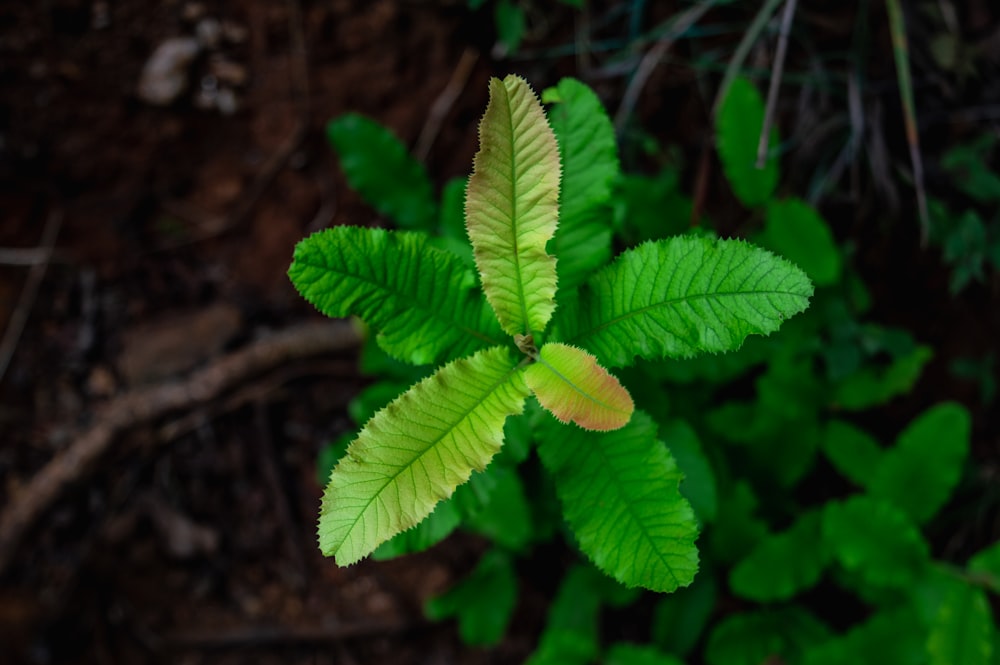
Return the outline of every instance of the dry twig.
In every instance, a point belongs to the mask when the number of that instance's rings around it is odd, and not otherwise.
[[[757,169],[763,169],[766,164],[772,124],[773,125],[778,93],[783,72],[785,59],[787,51],[788,38],[797,3],[797,0],[787,0],[781,23],[778,44],[773,66],[773,71],[770,82],[764,119],[758,144],[756,165]]]
[[[478,60],[478,52],[471,48],[466,48],[462,54],[448,83],[432,105],[429,111],[428,118],[421,131],[414,149],[414,156],[421,162],[425,161],[442,125],[445,118],[464,89],[475,65]]]
[[[41,254],[38,261],[32,265],[17,305],[10,317],[0,345],[0,382],[4,376],[15,351],[36,299],[50,259],[62,222],[62,212],[54,209],[48,216],[43,232],[39,248]]]
[[[354,348],[361,341],[358,332],[349,324],[340,321],[304,324],[264,338],[193,373],[186,380],[169,382],[128,392],[114,399],[96,414],[94,423],[83,431],[67,448],[56,455],[19,491],[12,496],[0,516],[0,575],[10,563],[27,530],[58,498],[66,488],[89,472],[94,464],[108,449],[117,435],[130,428],[178,410],[187,409],[215,398],[229,388],[258,373],[286,362]]]

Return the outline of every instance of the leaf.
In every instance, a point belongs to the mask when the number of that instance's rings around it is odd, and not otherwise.
[[[493,463],[484,473],[488,474],[495,482],[487,502],[478,510],[467,516],[464,523],[468,529],[485,536],[493,543],[513,551],[523,550],[529,543],[533,534],[531,508],[524,493],[523,487],[517,473],[513,470]],[[509,423],[517,419],[508,419]]]
[[[576,564],[568,570],[549,609],[548,619],[536,650],[527,661],[525,665],[584,665],[591,662],[598,654],[598,624],[599,612],[603,599],[603,576],[590,566]]]
[[[763,539],[730,573],[730,585],[734,593],[743,597],[761,602],[770,602],[789,599],[797,593],[813,586],[819,579],[829,559],[829,555],[822,537],[822,520],[819,511],[812,511],[803,514],[788,530]]]
[[[459,624],[459,632],[463,641],[468,645],[489,646],[498,644],[503,638],[517,602],[517,578],[509,556],[499,550],[494,549],[486,553],[469,576],[443,595],[427,602],[426,613],[434,621],[456,616]]]
[[[697,523],[690,505],[680,494],[678,487],[681,475],[666,446],[656,438],[656,426],[647,414],[636,412],[626,426],[616,431],[599,434],[563,426],[550,417],[539,424],[538,451],[543,463],[553,476],[566,519],[577,538],[581,548],[598,568],[628,587],[640,586],[655,591],[668,592],[690,584],[697,570]]]
[[[464,177],[450,179],[442,189],[439,223],[440,235],[431,239],[432,244],[436,247],[452,253],[462,259],[463,263],[474,270],[475,266],[471,245],[469,242],[465,227],[465,195],[468,179]]]
[[[757,514],[758,499],[747,482],[741,480],[736,483],[729,492],[720,497],[719,516],[710,533],[710,551],[712,558],[722,563],[734,563],[751,551],[755,545],[768,535],[768,526]]]
[[[995,593],[1000,594],[1000,541],[979,552],[970,559],[967,565],[968,574],[978,582],[984,584]]]
[[[795,663],[805,651],[829,638],[829,629],[807,612],[794,607],[730,615],[719,623],[710,635],[705,651],[705,662],[709,665],[759,665],[772,662],[783,663]]]
[[[320,549],[327,556],[335,556],[339,565],[350,565],[372,552],[378,545],[423,520],[438,502],[451,496],[457,486],[467,481],[472,471],[485,468],[502,443],[502,428],[507,416],[521,413],[528,392],[511,351],[496,346],[448,364],[388,405],[367,423],[332,474],[322,500],[319,528]]]
[[[778,179],[778,163],[775,157],[769,155],[762,170],[756,167],[758,145],[763,127],[765,109],[763,101],[754,84],[741,76],[733,80],[719,108],[716,120],[716,143],[726,176],[737,198],[747,207],[755,207],[765,204],[773,195]],[[771,154],[778,143],[777,132],[772,130],[769,141]]]
[[[887,402],[894,397],[909,392],[920,376],[924,366],[934,355],[932,350],[925,346],[917,346],[910,352],[896,357],[888,367],[882,368],[866,367],[836,386],[833,397],[833,403],[840,409],[851,411],[864,410]]]
[[[712,467],[704,453],[702,446],[697,434],[691,426],[682,420],[675,419],[661,425],[660,436],[665,442],[683,474],[684,478],[680,485],[681,494],[689,501],[702,522],[712,522],[716,519],[717,509],[716,482]]]
[[[762,244],[801,267],[816,285],[823,286],[834,284],[839,280],[841,272],[841,255],[828,225],[820,216],[814,207],[799,199],[792,198],[769,202],[767,206],[765,228]]]
[[[621,642],[612,645],[603,661],[604,665],[683,665],[679,660],[672,656],[664,653],[651,646]]]
[[[511,74],[503,80],[491,79],[489,104],[480,124],[480,149],[474,158],[474,171],[469,181],[466,199],[466,225],[485,294],[503,329],[512,335],[544,331],[555,307],[554,297],[557,283],[555,258],[547,254],[545,247],[557,228],[560,167],[556,141],[535,95],[523,79]]]
[[[693,203],[689,197],[680,192],[679,168],[664,168],[655,176],[622,174],[615,183],[616,192],[614,197],[616,226],[626,245],[632,246],[644,241],[664,238],[686,232],[690,226]]]
[[[718,593],[716,580],[708,569],[700,572],[690,586],[660,598],[656,606],[651,623],[650,636],[651,641],[660,648],[683,657],[693,649],[707,626],[715,605]]]
[[[868,434],[847,422],[839,420],[832,420],[827,423],[822,445],[823,452],[838,471],[860,487],[869,487],[883,456],[883,450],[876,440]]]
[[[823,537],[840,564],[850,571],[857,573],[865,583],[880,587],[905,588],[919,578],[929,559],[928,545],[917,529],[904,513],[890,504],[862,496],[857,496],[842,502],[831,502],[825,506],[823,520]]]
[[[509,55],[517,52],[525,32],[525,11],[511,0],[498,0],[495,6],[494,19],[500,44],[504,47],[504,55]]]
[[[350,186],[381,214],[391,219],[402,228],[429,230],[436,220],[437,210],[432,185],[424,167],[409,154],[406,148],[388,129],[369,119],[356,114],[346,114],[328,122],[327,137],[338,153],[342,168]]]
[[[926,410],[901,433],[895,446],[886,451],[868,486],[869,495],[893,504],[904,511],[915,523],[922,524],[935,515],[946,502],[960,478],[970,447],[971,416],[964,407],[956,403],[943,403]]]
[[[984,591],[965,584],[959,584],[952,587],[939,608],[931,627],[927,645],[930,665],[990,665],[993,654],[995,629],[988,600]]]
[[[634,409],[632,398],[616,379],[600,366],[593,356],[577,348],[562,344],[550,343],[541,348],[535,363],[529,366],[524,373],[525,381],[543,407],[564,423],[572,422],[585,429],[603,431],[618,429],[628,422]]]
[[[562,179],[560,184],[559,223],[552,245],[558,260],[558,281],[561,289],[573,288],[586,279],[592,271],[606,264],[611,256],[611,208],[612,184],[620,173],[614,129],[597,95],[586,85],[572,78],[563,78],[556,87],[543,92],[543,102],[555,104],[549,110],[548,118],[558,142],[562,167]]]
[[[855,626],[845,635],[835,637],[807,651],[802,665],[843,665],[851,663],[876,663],[880,665],[921,665],[926,663],[924,639],[926,631],[912,607],[904,606],[880,611],[865,622]]]
[[[625,252],[581,287],[578,305],[559,310],[559,340],[588,349],[610,367],[630,365],[636,355],[648,360],[666,357],[690,357],[701,352],[735,351],[749,334],[768,334],[778,329],[783,321],[806,308],[814,289],[805,274],[789,262],[739,240],[717,240],[688,236],[648,243]]]
[[[475,277],[458,258],[430,247],[425,236],[420,234],[341,226],[316,233],[298,243],[288,275],[304,298],[329,317],[358,316],[379,332],[378,343],[389,355],[416,364],[425,364],[463,356],[479,349],[499,343],[503,336],[492,315],[475,286]]]

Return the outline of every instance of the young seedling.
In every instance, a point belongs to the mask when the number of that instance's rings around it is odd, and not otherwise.
[[[490,82],[490,101],[480,125],[480,146],[466,192],[465,221],[475,260],[475,272],[455,255],[432,247],[426,234],[342,226],[314,234],[297,245],[289,276],[303,296],[329,317],[359,316],[377,333],[379,346],[394,358],[417,364],[446,363],[370,418],[332,473],[320,508],[319,548],[343,566],[359,561],[388,539],[418,524],[477,470],[484,470],[503,443],[504,421],[523,412],[526,399],[532,394],[550,415],[536,425],[539,457],[553,478],[567,520],[583,550],[600,569],[627,585],[667,592],[690,583],[697,569],[697,519],[677,489],[681,476],[651,417],[635,410],[630,394],[606,368],[630,365],[637,357],[655,359],[735,350],[749,334],[769,334],[807,305],[814,288],[803,272],[785,260],[741,241],[689,236],[651,242],[625,252],[574,289],[558,291],[557,260],[547,249],[557,232],[560,204],[560,148],[538,99],[522,78],[512,76]]]

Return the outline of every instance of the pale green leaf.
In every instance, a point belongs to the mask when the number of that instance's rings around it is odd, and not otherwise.
[[[504,347],[494,347],[446,365],[381,410],[364,427],[332,474],[322,501],[319,528],[320,548],[326,556],[335,556],[339,566],[354,563],[373,551],[377,546],[426,518],[437,503],[451,496],[457,486],[467,481],[474,470],[483,470],[502,444],[502,429],[507,416],[521,413],[528,390],[512,353]]]
[[[466,355],[481,348],[499,343],[503,335],[475,284],[475,276],[458,258],[430,247],[424,234],[341,226],[316,233],[298,243],[288,275],[300,293],[324,314],[331,317],[358,316],[379,333],[378,343],[389,355],[416,364],[436,362]]]
[[[572,422],[584,429],[602,431],[617,429],[627,423],[634,409],[632,398],[619,381],[598,364],[596,358],[583,350],[563,344],[549,343],[540,349],[535,363],[529,366],[524,373],[525,381],[543,407],[564,423]]]
[[[327,126],[327,136],[337,151],[341,165],[348,182],[367,202],[402,228],[429,230],[435,222],[437,210],[431,183],[423,166],[410,155],[405,147],[388,129],[369,119],[356,114],[347,114],[330,121]]]
[[[459,624],[459,634],[466,644],[482,646],[495,645],[501,641],[511,618],[517,601],[517,577],[509,556],[500,550],[491,550],[485,554],[471,574],[443,595],[429,601],[426,606],[426,613],[431,619],[440,620],[455,616]]]
[[[730,586],[735,594],[761,602],[770,602],[789,599],[797,593],[813,586],[819,579],[829,559],[828,551],[822,538],[822,522],[821,513],[813,511],[805,513],[787,530],[764,539],[730,572]]]
[[[490,101],[479,127],[480,148],[475,157],[473,174],[469,181],[466,198],[466,225],[485,293],[503,329],[512,335],[543,331],[555,307],[554,297],[557,283],[555,258],[546,253],[546,245],[557,229],[560,168],[557,143],[537,99],[524,79],[511,75],[502,80],[493,78],[490,83]]]
[[[666,446],[656,438],[656,426],[647,414],[636,412],[626,426],[613,432],[595,433],[564,426],[551,417],[539,424],[538,451],[544,464],[553,476],[565,516],[583,551],[600,569],[628,587],[639,586],[656,591],[668,592],[690,584],[697,570],[697,523],[690,505],[680,494],[678,487],[681,475]]]
[[[1000,594],[1000,541],[979,552],[970,559],[967,566],[968,574],[977,581],[985,585],[995,593]]]
[[[823,537],[834,556],[844,568],[859,575],[865,583],[880,587],[905,588],[921,576],[929,560],[928,545],[907,515],[893,505],[862,496],[857,496],[842,502],[831,502],[826,505],[823,518]]]
[[[719,108],[716,118],[716,139],[718,151],[726,174],[734,193],[745,206],[754,207],[766,203],[773,195],[778,179],[778,163],[772,152],[778,142],[777,132],[773,129],[769,141],[769,155],[762,170],[756,167],[758,146],[763,126],[765,109],[763,100],[755,85],[745,78],[740,77],[733,80]]]
[[[814,288],[802,271],[782,258],[738,240],[714,240],[702,237],[684,236],[645,244],[621,254],[614,262],[597,273],[581,287],[578,304],[557,311],[558,340],[588,349],[610,367],[630,365],[636,355],[646,359],[693,356],[701,352],[723,352],[738,349],[748,335],[773,333],[786,319],[806,309]]]
[[[935,515],[945,503],[959,480],[969,451],[971,427],[971,418],[966,408],[956,403],[943,403],[930,408],[913,421],[900,435],[895,446],[886,451],[868,487],[868,493],[874,498],[882,499],[902,509],[917,524],[923,523]]]
[[[543,92],[543,102],[555,102],[549,111],[548,118],[558,142],[562,165],[562,179],[560,189],[559,224],[552,245],[558,260],[558,277],[560,289],[571,289],[586,279],[593,270],[607,263],[611,256],[612,185],[619,173],[617,146],[614,129],[597,95],[586,85],[574,79],[564,78],[556,87]]]
[[[959,584],[953,586],[945,597],[932,623],[927,645],[930,665],[990,665],[993,654],[995,629],[988,599],[984,591],[966,584]]]
[[[867,433],[847,422],[839,420],[832,420],[827,423],[821,446],[825,455],[839,472],[860,487],[868,487],[880,464],[883,456],[883,450],[876,440]]]
[[[823,286],[837,283],[841,273],[841,258],[839,250],[830,228],[814,207],[799,199],[792,198],[768,202],[762,244],[801,267],[817,285]]]

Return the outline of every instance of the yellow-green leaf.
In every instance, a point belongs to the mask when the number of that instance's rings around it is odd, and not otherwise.
[[[419,383],[373,416],[350,446],[346,455],[333,471],[323,497],[319,525],[320,548],[326,556],[335,556],[339,565],[350,565],[371,553],[377,546],[426,518],[438,502],[451,496],[457,486],[467,481],[473,470],[483,470],[502,445],[504,422],[508,416],[521,413],[528,391],[513,353],[505,347],[490,347],[466,359],[454,361]]]
[[[549,343],[541,348],[536,362],[525,370],[525,380],[541,404],[563,423],[572,422],[585,429],[603,431],[618,429],[628,423],[634,409],[634,404],[630,395],[617,379],[600,366],[594,356],[578,348],[563,344]]]
[[[490,102],[479,126],[480,148],[474,159],[474,170],[468,184],[466,200],[466,225],[485,294],[503,329],[511,335],[543,331],[555,308],[554,297],[557,283],[555,258],[546,253],[545,246],[555,233],[557,225],[560,170],[558,146],[537,97],[523,79],[510,75],[502,81],[495,78],[490,81]]]

